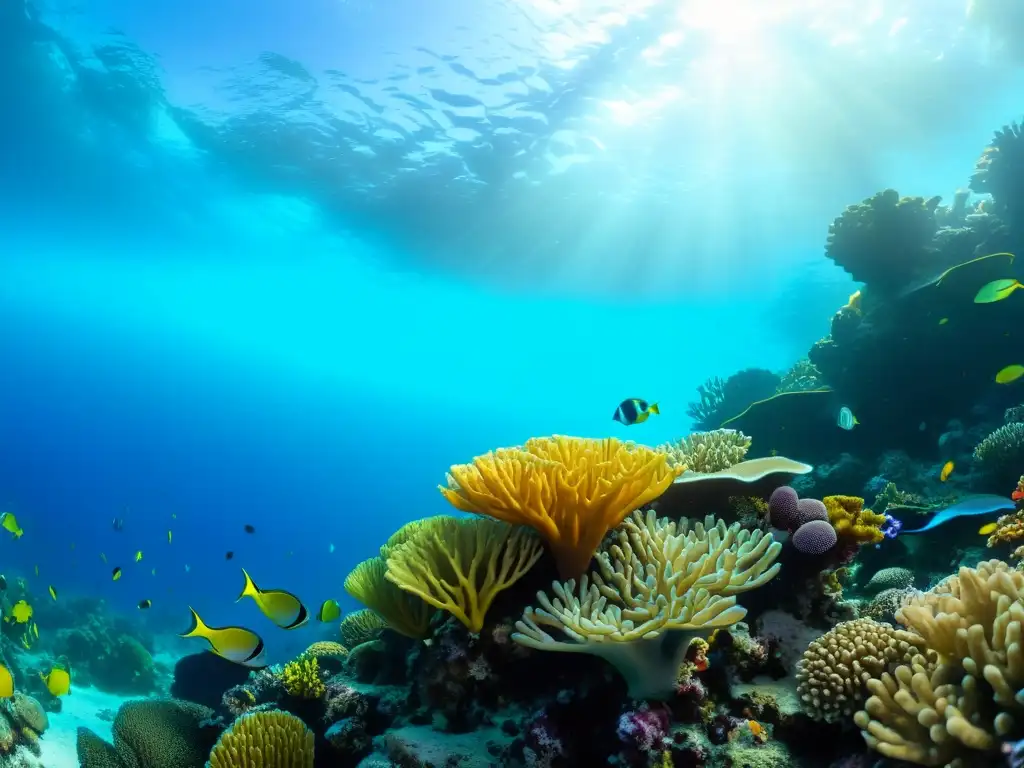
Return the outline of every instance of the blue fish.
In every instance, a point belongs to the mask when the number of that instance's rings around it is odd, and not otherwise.
[[[955,504],[936,513],[924,527],[911,530],[903,530],[901,535],[920,533],[933,529],[951,520],[962,517],[981,515],[986,515],[1015,510],[1015,503],[1008,498],[996,495],[977,495],[964,498]]]
[[[856,426],[860,424],[850,408],[846,406],[842,406],[839,411],[837,419],[837,425],[841,428],[848,431],[852,430]]]
[[[635,424],[642,423],[648,419],[651,414],[660,414],[658,404],[649,404],[644,400],[637,398],[630,398],[623,401],[618,407],[613,415],[613,419],[622,423],[627,426]]]

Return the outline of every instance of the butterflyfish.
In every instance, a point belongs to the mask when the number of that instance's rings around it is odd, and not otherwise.
[[[1008,384],[1013,382],[1020,378],[1024,373],[1024,365],[1017,364],[1013,364],[1005,367],[998,372],[995,377],[995,382],[999,384]]]
[[[14,682],[12,674],[5,664],[0,663],[0,698],[11,698],[14,693]]]
[[[140,562],[143,558],[143,553],[140,549],[139,551],[137,551],[134,558],[135,562]]]
[[[337,600],[331,599],[327,599],[320,607],[317,616],[317,620],[321,622],[331,622],[337,620],[341,615],[341,609]]]
[[[860,424],[850,408],[846,406],[842,406],[839,411],[837,418],[837,425],[841,428],[848,431],[852,430],[856,426]]]
[[[256,633],[242,627],[225,627],[215,628],[206,626],[199,615],[190,606],[191,624],[189,630],[179,636],[183,638],[201,638],[207,641],[212,652],[230,661],[247,666],[264,666],[264,642]]]
[[[652,414],[660,414],[660,410],[658,404],[649,404],[645,400],[637,398],[628,398],[620,403],[613,415],[613,420],[618,421],[627,426],[645,422]]]
[[[141,610],[145,610],[151,607],[152,601],[148,599],[142,599],[138,604],[138,608]]]
[[[253,581],[247,572],[242,568],[245,584],[237,602],[246,597],[252,597],[262,613],[278,626],[284,629],[295,629],[306,623],[309,618],[308,611],[299,599],[291,593],[283,590],[261,590]]]
[[[974,299],[974,303],[980,304],[997,302],[1007,298],[1016,290],[1020,288],[1024,288],[1024,284],[1013,278],[1007,278],[994,280],[986,284],[979,290]]]
[[[999,528],[999,524],[996,522],[990,522],[981,527],[978,532],[981,535],[989,535],[995,532]]]
[[[4,512],[0,517],[0,527],[6,530],[13,535],[15,539],[21,538],[23,534],[23,530],[18,523],[15,515],[9,512]]]
[[[120,579],[122,574],[122,569],[119,567],[115,567],[112,571],[112,581],[116,581]]]
[[[955,465],[953,461],[947,461],[943,466],[940,472],[940,476],[939,477],[941,482],[945,482],[953,472]]]
[[[69,671],[54,665],[48,675],[39,674],[50,694],[55,697],[63,696],[70,693],[71,677]]]
[[[57,592],[51,584],[48,589],[50,595],[53,600],[56,601],[57,599]]]
[[[26,623],[32,618],[33,610],[31,606],[24,600],[20,600],[12,607],[11,614],[15,622],[21,624]]]

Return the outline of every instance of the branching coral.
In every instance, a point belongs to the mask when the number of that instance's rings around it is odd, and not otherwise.
[[[649,448],[611,439],[600,440],[556,436],[529,439],[524,447],[500,449],[477,458],[470,464],[452,466],[448,486],[438,488],[452,505],[463,511],[486,515],[504,522],[530,526],[540,533],[553,555],[563,578],[574,578],[585,572],[596,549],[608,531],[616,526],[630,513],[660,496],[683,470],[668,468],[665,455]]]
[[[895,190],[887,189],[858,204],[850,205],[830,226],[825,255],[857,280],[867,284],[869,289],[887,293],[901,289],[928,270],[933,253],[930,245],[937,230],[935,214],[940,198],[902,197]]]
[[[273,710],[249,713],[241,716],[223,733],[210,754],[208,768],[312,768],[314,764],[314,735],[298,717],[282,711]]]
[[[347,614],[340,623],[340,632],[343,644],[348,648],[354,648],[359,645],[376,639],[382,631],[388,627],[388,623],[374,611],[367,609],[363,609]]]
[[[808,358],[803,358],[782,374],[776,393],[801,392],[821,388],[824,384],[821,373],[815,365]]]
[[[429,635],[430,621],[434,612],[432,607],[419,598],[400,589],[386,578],[387,565],[384,558],[380,556],[360,562],[346,578],[344,588],[350,595],[364,604],[385,620],[389,628],[414,639],[424,639]]]
[[[863,508],[864,500],[860,497],[833,495],[822,498],[830,520],[840,539],[859,544],[878,543],[884,538],[881,528],[886,522],[885,516]]]
[[[630,695],[636,698],[661,698],[671,696],[676,673],[683,662],[691,640],[741,620],[747,612],[736,604],[735,595],[761,586],[775,576],[780,566],[774,562],[782,547],[766,534],[726,525],[710,516],[692,527],[684,520],[680,524],[656,518],[650,510],[645,517],[637,513],[621,524],[597,556],[597,570],[581,579],[577,593],[575,580],[553,584],[554,598],[538,592],[539,609],[529,608],[517,624],[513,639],[522,645],[541,650],[588,653],[601,657],[616,667],[627,681]],[[556,629],[565,639],[557,640],[543,628]]]
[[[991,143],[984,151],[977,163],[970,180],[970,187],[974,192],[991,194],[995,208],[994,212],[1017,224],[1024,211],[1024,184],[1021,180],[1021,176],[1024,171],[1024,127],[1019,123],[1011,123],[997,131]]]
[[[711,473],[727,469],[743,460],[752,442],[751,438],[736,430],[728,429],[719,429],[707,432],[696,432],[674,443],[664,443],[656,449],[666,454],[669,466],[699,473]]]
[[[974,449],[974,457],[986,471],[1002,472],[1024,464],[1024,423],[1010,423],[998,428],[983,439]]]
[[[980,563],[976,569],[964,568],[928,592],[910,596],[896,618],[924,640],[930,656],[938,660],[933,666],[924,656],[866,683],[870,696],[854,718],[868,744],[884,756],[926,766],[977,766],[985,754],[996,755],[1001,740],[1019,737],[1024,729],[1024,651],[1021,632],[1024,627],[1024,575],[997,559]]]
[[[724,381],[717,377],[709,379],[702,385],[698,386],[699,401],[689,403],[687,413],[692,418],[697,429],[704,430],[713,430],[719,428],[724,421],[739,414],[754,402],[770,397],[775,393],[780,381],[780,377],[768,370],[757,368],[740,370]]]
[[[433,606],[447,611],[457,618],[473,633],[482,629],[487,611],[498,593],[511,586],[530,570],[543,553],[543,546],[532,530],[493,520],[480,518],[462,519],[448,516],[427,519],[421,529],[401,545],[391,551],[387,559],[387,579]]]
[[[888,670],[891,665],[910,662],[925,647],[921,636],[870,619],[864,618],[841,623],[818,639],[810,643],[797,667],[797,692],[804,708],[814,719],[834,721],[851,715],[862,706],[865,696],[864,685],[866,681]]]
[[[303,699],[317,699],[324,695],[325,686],[321,676],[317,658],[304,657],[285,664],[280,674],[282,684],[286,692],[291,696]]]

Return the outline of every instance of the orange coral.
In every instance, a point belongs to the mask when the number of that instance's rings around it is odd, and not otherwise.
[[[987,544],[988,547],[993,547],[1005,543],[1009,543],[1024,539],[1024,511],[1019,510],[1012,513],[1002,516],[997,519],[997,529],[988,537]]]
[[[542,535],[554,557],[562,579],[577,578],[587,570],[593,554],[608,531],[620,524],[627,515],[660,496],[685,467],[669,468],[666,454],[612,438],[601,440],[557,436],[529,439],[524,447],[500,449],[475,458],[472,463],[452,466],[447,487],[438,488],[451,504],[462,511],[485,515],[509,523],[531,526]]]
[[[833,495],[822,498],[828,513],[829,519],[840,538],[860,544],[878,543],[885,537],[880,528],[885,522],[885,516],[864,508],[864,499],[860,497]]]

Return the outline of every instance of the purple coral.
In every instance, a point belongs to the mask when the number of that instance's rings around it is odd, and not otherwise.
[[[768,505],[770,522],[776,528],[783,530],[792,530],[798,527],[800,523],[798,510],[799,498],[797,492],[789,486],[783,486],[774,490],[769,499]]]
[[[885,520],[881,530],[884,536],[887,538],[893,539],[897,537],[903,525],[901,521],[886,513],[884,515]]]
[[[812,520],[799,527],[793,535],[792,542],[795,548],[803,554],[812,555],[822,555],[836,545],[838,538],[834,527],[826,520]]]
[[[810,498],[803,498],[798,500],[797,509],[798,526],[814,520],[822,520],[829,521],[829,516],[825,505],[821,500]]]
[[[625,712],[619,718],[617,732],[619,739],[642,753],[659,752],[671,744],[669,735],[670,719],[668,711],[662,707],[655,707],[645,704],[637,709]]]

